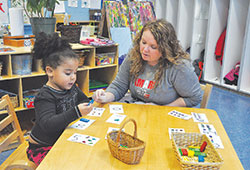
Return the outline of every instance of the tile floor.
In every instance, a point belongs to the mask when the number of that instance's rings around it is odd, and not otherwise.
[[[218,114],[229,137],[232,143],[245,170],[250,170],[250,162],[248,154],[250,153],[250,130],[249,132],[250,126],[250,97],[243,95],[238,94],[235,92],[230,91],[214,86],[212,92],[207,108],[215,110]],[[11,151],[7,151],[0,154],[0,164],[13,152]]]

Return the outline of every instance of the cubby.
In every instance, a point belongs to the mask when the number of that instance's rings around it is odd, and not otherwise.
[[[190,57],[192,61],[200,57],[201,51],[205,48],[203,72],[203,81],[244,93],[250,94],[250,51],[248,47],[250,46],[250,0],[166,0],[165,5],[157,6],[160,10],[156,8],[156,10],[163,11],[161,14],[167,20],[172,23],[176,30],[177,36],[184,50],[190,47]],[[226,35],[224,49],[224,54],[222,64],[215,59],[215,50],[218,39],[226,27]],[[224,78],[227,73],[234,67],[237,62],[240,62],[240,71],[237,85],[229,85],[225,83]],[[156,4],[160,2],[156,0]],[[157,16],[159,19],[161,16]]]
[[[117,73],[118,69],[118,46],[117,44],[110,46],[104,46],[98,47],[86,46],[79,44],[72,44],[73,50],[89,50],[85,58],[83,66],[78,68],[77,76],[77,80],[76,82],[79,88],[89,97],[93,96],[89,91],[89,79],[91,78],[96,80],[100,80],[106,83],[110,84],[115,77]],[[21,111],[28,110],[24,107],[23,100],[23,92],[28,90],[32,90],[41,88],[47,81],[47,76],[41,67],[41,61],[33,59],[32,62],[32,73],[27,75],[14,75],[11,60],[13,56],[17,56],[21,54],[31,54],[31,48],[25,47],[11,47],[15,52],[10,52],[0,53],[0,59],[3,63],[3,67],[0,82],[0,89],[6,90],[12,93],[15,93],[18,97],[18,107],[15,108],[16,111]],[[112,64],[97,66],[95,62],[96,53],[106,53],[111,52],[115,53],[114,63]],[[4,114],[4,111],[0,112],[0,114]]]

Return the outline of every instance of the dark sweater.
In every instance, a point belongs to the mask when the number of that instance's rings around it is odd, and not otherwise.
[[[34,104],[35,105],[36,121],[34,126],[31,132],[31,137],[37,142],[42,145],[48,145],[52,146],[56,141],[68,125],[70,123],[80,117],[81,115],[77,105],[81,103],[88,102],[89,100],[87,96],[75,85],[69,90],[61,91],[56,90],[50,87],[45,85],[41,89],[35,99]]]

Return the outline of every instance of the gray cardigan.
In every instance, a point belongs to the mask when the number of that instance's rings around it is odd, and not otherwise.
[[[129,89],[131,93],[132,97],[134,101],[141,101],[146,103],[151,102],[160,105],[166,105],[176,100],[177,98],[182,97],[186,103],[187,107],[191,107],[197,105],[201,102],[202,97],[202,93],[198,79],[196,75],[190,62],[186,60],[183,64],[178,65],[174,65],[166,69],[163,81],[154,89],[153,87],[154,83],[154,74],[156,71],[157,66],[151,66],[146,63],[144,72],[134,81],[130,81],[130,64],[129,57],[126,57],[119,69],[119,71],[115,79],[109,86],[105,91],[110,92],[115,95],[115,101],[119,101],[126,93]]]

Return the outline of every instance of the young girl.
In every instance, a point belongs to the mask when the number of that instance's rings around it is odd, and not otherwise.
[[[91,104],[88,106],[89,99],[75,84],[79,60],[77,55],[73,52],[71,47],[67,41],[59,37],[56,33],[52,35],[47,35],[44,33],[40,33],[36,40],[32,53],[33,57],[37,59],[42,59],[42,66],[48,77],[47,83],[40,90],[34,101],[36,117],[36,121],[29,138],[29,147],[27,150],[27,157],[37,165],[39,165],[48,152],[67,126],[73,121],[89,113],[93,107]]]

